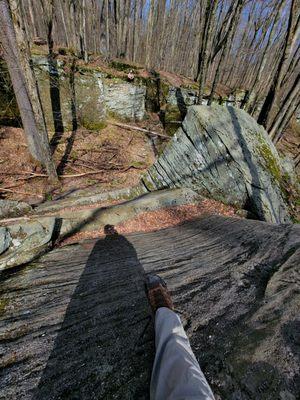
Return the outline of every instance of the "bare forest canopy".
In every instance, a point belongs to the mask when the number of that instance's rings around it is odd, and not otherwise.
[[[291,0],[221,0],[217,1],[205,0],[53,0],[54,5],[53,26],[53,38],[55,43],[81,52],[84,58],[86,52],[101,53],[109,57],[124,58],[153,68],[166,70],[197,79],[199,72],[199,54],[207,33],[203,29],[208,21],[207,29],[212,31],[208,50],[209,56],[208,80],[213,80],[221,58],[222,62],[219,80],[223,83],[233,87],[251,88],[255,86],[256,91],[266,93],[282,56],[288,29],[291,9]],[[21,0],[24,6],[30,38],[39,37],[46,38],[48,33],[47,8],[46,3],[52,3],[47,0]],[[289,54],[289,64],[285,74],[285,86],[291,85],[299,67],[299,32],[296,33]],[[294,29],[299,30],[299,1],[294,1]],[[207,16],[207,4],[216,8]]]
[[[300,0],[38,0],[0,0],[2,9],[9,5],[19,50],[25,49],[24,39],[30,43],[43,43],[48,44],[50,60],[55,56],[54,49],[58,47],[67,48],[71,53],[87,62],[93,54],[100,54],[108,60],[116,58],[144,65],[150,70],[163,70],[183,75],[195,80],[199,85],[198,103],[201,104],[204,96],[208,97],[208,105],[215,97],[217,86],[224,85],[235,91],[241,89],[246,92],[241,107],[252,115],[266,128],[275,144],[280,138],[284,130],[299,107],[300,101],[300,70],[299,66],[300,50]],[[6,40],[8,30],[1,38],[4,55],[7,61],[10,44]],[[7,24],[8,15],[7,10],[1,15],[3,25]],[[35,81],[28,73],[24,80]],[[10,37],[13,44],[13,34],[11,30]],[[23,59],[23,69],[27,61]],[[11,53],[10,57],[17,55]]]

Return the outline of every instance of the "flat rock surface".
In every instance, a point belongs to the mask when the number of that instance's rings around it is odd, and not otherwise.
[[[216,216],[210,216],[175,227],[148,233],[133,234],[88,241],[54,250],[28,266],[1,274],[0,331],[0,398],[8,400],[22,399],[148,399],[149,382],[154,354],[153,327],[144,287],[145,273],[157,272],[167,281],[178,309],[183,312],[186,328],[193,349],[218,399],[297,399],[300,392],[299,364],[300,330],[299,310],[300,306],[299,275],[300,227],[295,225],[273,225],[261,222]]]

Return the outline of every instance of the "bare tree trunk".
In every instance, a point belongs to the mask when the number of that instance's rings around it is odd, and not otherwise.
[[[53,25],[54,13],[55,9],[54,2],[56,0],[48,0],[44,7],[44,2],[41,2],[42,6],[44,19],[48,29],[47,35],[48,49],[49,80],[50,84],[50,95],[53,119],[55,132],[52,138],[50,143],[54,152],[55,148],[59,142],[63,134],[64,130],[63,122],[62,117],[60,97],[60,84],[59,75],[57,67],[57,62],[53,50],[54,46],[53,35]]]
[[[284,123],[284,128],[289,121],[287,120],[288,116],[292,116],[294,111],[292,105],[294,103],[298,103],[300,96],[299,97],[300,89],[300,73],[299,73],[293,85],[283,101],[277,114],[273,122],[269,132],[271,139],[274,139],[275,143],[280,130],[280,126]]]
[[[33,30],[33,34],[36,38],[38,36],[36,23],[35,22],[34,12],[33,5],[31,0],[28,0],[28,9],[30,17],[31,22],[31,26]]]
[[[133,62],[136,62],[137,55],[138,39],[140,33],[139,12],[139,0],[135,0],[134,11],[133,30],[132,53],[132,58]]]
[[[22,120],[24,129],[28,144],[28,148],[33,158],[39,162],[45,167],[50,178],[56,181],[57,177],[55,166],[51,158],[49,142],[42,109],[34,75],[30,65],[28,53],[28,45],[24,42],[22,29],[23,25],[19,14],[21,10],[17,8],[18,4],[14,1],[11,2],[11,9],[13,13],[15,22],[19,29],[18,36],[15,32],[12,21],[9,5],[7,0],[0,0],[1,41],[3,46],[4,54],[9,70],[12,81]],[[19,53],[17,49],[21,49]]]
[[[87,35],[86,16],[86,0],[82,0],[81,14],[80,17],[80,42],[81,54],[86,64],[89,60],[87,46]]]
[[[61,17],[63,25],[65,38],[66,43],[66,47],[69,47],[70,45],[69,36],[67,27],[66,22],[64,8],[64,1],[62,0],[59,1],[60,7],[60,9]]]
[[[154,20],[155,4],[155,0],[151,0],[150,5],[148,20],[148,24],[146,44],[146,66],[148,69],[152,67],[153,63],[152,58],[152,44],[153,30]]]
[[[284,134],[285,129],[291,119],[291,118],[297,109],[300,105],[300,101],[299,96],[298,98],[294,98],[294,99],[289,109],[288,108],[278,128],[276,135],[273,140],[275,144],[281,139]]]
[[[284,50],[272,83],[258,118],[258,123],[262,125],[267,129],[270,127],[271,113],[277,98],[279,90],[287,68],[287,61],[289,57],[292,47],[294,40],[294,36],[298,31],[297,26],[294,29],[294,20],[297,19],[296,24],[299,25],[299,16],[297,12],[297,8],[299,8],[299,3],[295,0],[291,0],[289,20],[285,43]]]
[[[69,23],[70,29],[72,33],[72,40],[75,52],[78,53],[81,49],[80,38],[78,25],[77,6],[76,8],[77,2],[73,1],[69,3],[70,10],[69,8]]]
[[[223,44],[223,47],[219,62],[216,70],[214,79],[209,99],[208,104],[209,105],[211,105],[214,97],[217,85],[219,81],[221,71],[221,67],[223,64],[223,62],[227,53],[228,45],[232,40],[234,33],[235,30],[239,21],[240,15],[242,10],[243,2],[245,0],[238,0],[233,11],[233,14],[231,18],[229,26],[228,31],[226,34],[226,37]]]
[[[110,42],[109,25],[109,0],[106,0],[106,45],[107,57],[109,57],[110,53]]]
[[[275,16],[268,38],[266,46],[264,48],[263,52],[255,78],[253,82],[252,86],[249,91],[248,100],[244,105],[244,108],[248,109],[249,108],[248,103],[254,95],[255,96],[255,91],[257,87],[257,84],[261,81],[262,75],[263,72],[266,65],[268,53],[270,47],[273,41],[274,36],[276,32],[276,27],[279,19],[280,13],[284,4],[284,2],[282,2],[277,5],[277,10]],[[251,108],[251,103],[250,106]]]
[[[200,53],[199,57],[198,68],[199,94],[198,95],[198,104],[202,104],[203,98],[204,90],[206,82],[208,67],[209,59],[210,57],[211,45],[213,37],[214,22],[214,18],[218,2],[217,0],[207,0],[206,15],[205,17],[204,28],[202,39],[202,44]]]

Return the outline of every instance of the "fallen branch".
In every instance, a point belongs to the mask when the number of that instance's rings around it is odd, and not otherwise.
[[[97,174],[99,173],[103,173],[104,170],[95,170],[95,171],[80,173],[76,174],[72,174],[58,175],[59,178],[68,178],[79,177],[87,175]],[[47,174],[43,174],[30,172],[19,173],[16,175],[29,175],[28,177],[22,178],[20,179],[24,180],[41,177],[39,178],[48,178],[48,176]]]
[[[169,140],[170,138],[169,136],[145,129],[130,125],[113,122],[109,122],[109,124],[120,127],[124,129],[130,129],[139,131],[145,133],[161,137]]]
[[[63,179],[67,178],[71,178],[82,177],[83,176],[96,174],[103,173],[103,170],[98,170],[100,171],[93,171],[84,173],[74,174],[59,175],[59,178],[63,178]]]
[[[84,173],[72,174],[58,175],[58,177],[63,179],[68,178],[82,177],[83,176],[95,174],[103,173],[103,170],[98,170],[96,171],[86,172]],[[48,175],[46,174],[39,174],[31,173],[32,176],[39,177],[48,177]]]
[[[13,190],[5,188],[0,188],[0,191],[4,192],[8,192],[13,193],[20,194],[28,196],[33,196],[33,194],[34,193],[31,193],[20,191]],[[40,198],[44,198],[44,196],[38,194],[34,194],[36,196]]]
[[[77,159],[76,162],[76,167],[77,165],[79,166],[87,168],[95,172],[99,171],[93,167],[88,165],[85,163],[77,162]],[[71,167],[70,164],[69,167]]]

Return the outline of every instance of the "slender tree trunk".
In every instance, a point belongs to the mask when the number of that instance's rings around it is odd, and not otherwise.
[[[200,54],[199,59],[198,69],[199,73],[198,75],[199,85],[198,104],[201,104],[203,100],[204,90],[206,82],[209,61],[211,48],[212,38],[213,40],[214,18],[218,2],[217,0],[207,0],[206,14],[204,26],[204,31],[202,39],[202,45]]]
[[[155,1],[151,0],[150,5],[148,20],[147,38],[146,41],[146,66],[148,69],[152,67],[153,63],[152,58],[152,43],[153,31],[154,19],[155,5]]]
[[[293,34],[297,33],[297,27],[293,33],[293,25],[294,19],[298,18],[297,23],[299,25],[299,16],[297,17],[296,11],[300,4],[297,4],[297,0],[291,0],[289,20],[285,43],[284,50],[272,83],[264,103],[262,109],[258,118],[258,123],[264,126],[268,130],[270,126],[271,114],[273,108],[277,98],[278,94],[285,72],[287,68],[287,61],[289,57],[292,46],[294,41]]]
[[[139,0],[136,0],[135,2],[133,26],[133,28],[132,55],[133,62],[136,62],[137,57],[138,39],[140,32],[139,9],[139,5],[140,7]]]
[[[33,5],[31,0],[28,0],[28,9],[30,17],[31,27],[32,28],[34,37],[36,37],[38,36],[36,23],[36,18],[34,16],[34,10]]]
[[[297,109],[300,105],[300,101],[299,96],[298,98],[294,98],[293,102],[291,103],[290,108],[287,109],[285,114],[279,126],[275,136],[273,140],[275,144],[281,139],[284,134],[285,129],[291,119],[291,118]]]
[[[292,116],[293,114],[292,107],[293,109],[292,104],[298,100],[299,100],[300,96],[299,97],[300,89],[300,73],[299,73],[295,80],[295,81],[285,98],[280,107],[280,108],[275,117],[269,132],[271,139],[275,139],[278,135],[280,128],[280,126],[285,119],[287,119],[288,115]],[[285,124],[286,125],[289,121],[286,121]]]
[[[261,81],[263,72],[267,62],[267,58],[269,49],[273,41],[274,36],[276,31],[276,27],[279,19],[280,13],[284,4],[284,2],[280,2],[275,15],[275,17],[268,37],[266,46],[264,48],[263,53],[260,60],[258,69],[251,87],[249,91],[248,101],[245,103],[244,108],[248,109],[248,103],[252,98],[254,94],[255,96],[255,91],[257,87],[257,84]],[[250,106],[251,108],[251,103]]]
[[[109,57],[110,53],[110,41],[109,24],[109,0],[106,0],[106,47],[107,57]]]
[[[44,17],[48,30],[47,36],[48,48],[49,81],[50,83],[50,95],[53,119],[55,132],[51,140],[51,145],[54,153],[55,148],[59,142],[62,136],[64,131],[61,108],[60,95],[60,82],[59,75],[57,67],[57,62],[53,50],[54,46],[53,35],[53,23],[55,7],[54,4],[54,0],[48,0],[45,6],[42,4]]]
[[[228,31],[226,34],[226,37],[223,44],[223,47],[219,62],[216,70],[214,79],[209,99],[208,104],[209,105],[211,105],[214,97],[217,85],[219,81],[221,71],[221,67],[223,64],[223,62],[227,53],[228,45],[232,41],[235,30],[239,21],[240,15],[242,10],[243,0],[238,0],[233,11],[233,14],[231,18],[229,26]]]
[[[64,30],[65,39],[66,45],[66,47],[69,47],[70,45],[69,36],[67,27],[66,22],[64,8],[64,0],[60,0],[59,2],[60,6],[60,10],[62,22]]]
[[[87,37],[86,10],[86,0],[82,0],[81,14],[80,23],[80,40],[81,50],[82,56],[86,64],[89,61],[87,43]]]
[[[11,8],[16,25],[19,31],[17,36],[13,26],[9,5],[7,0],[0,0],[1,41],[4,52],[5,59],[7,63],[19,108],[20,113],[22,120],[24,129],[28,144],[28,148],[33,158],[39,162],[45,167],[50,178],[56,181],[57,177],[55,166],[51,158],[50,148],[42,109],[34,75],[30,65],[28,53],[28,46],[23,37],[22,29],[23,25],[19,14],[21,10],[17,8],[18,4],[12,0]]]

